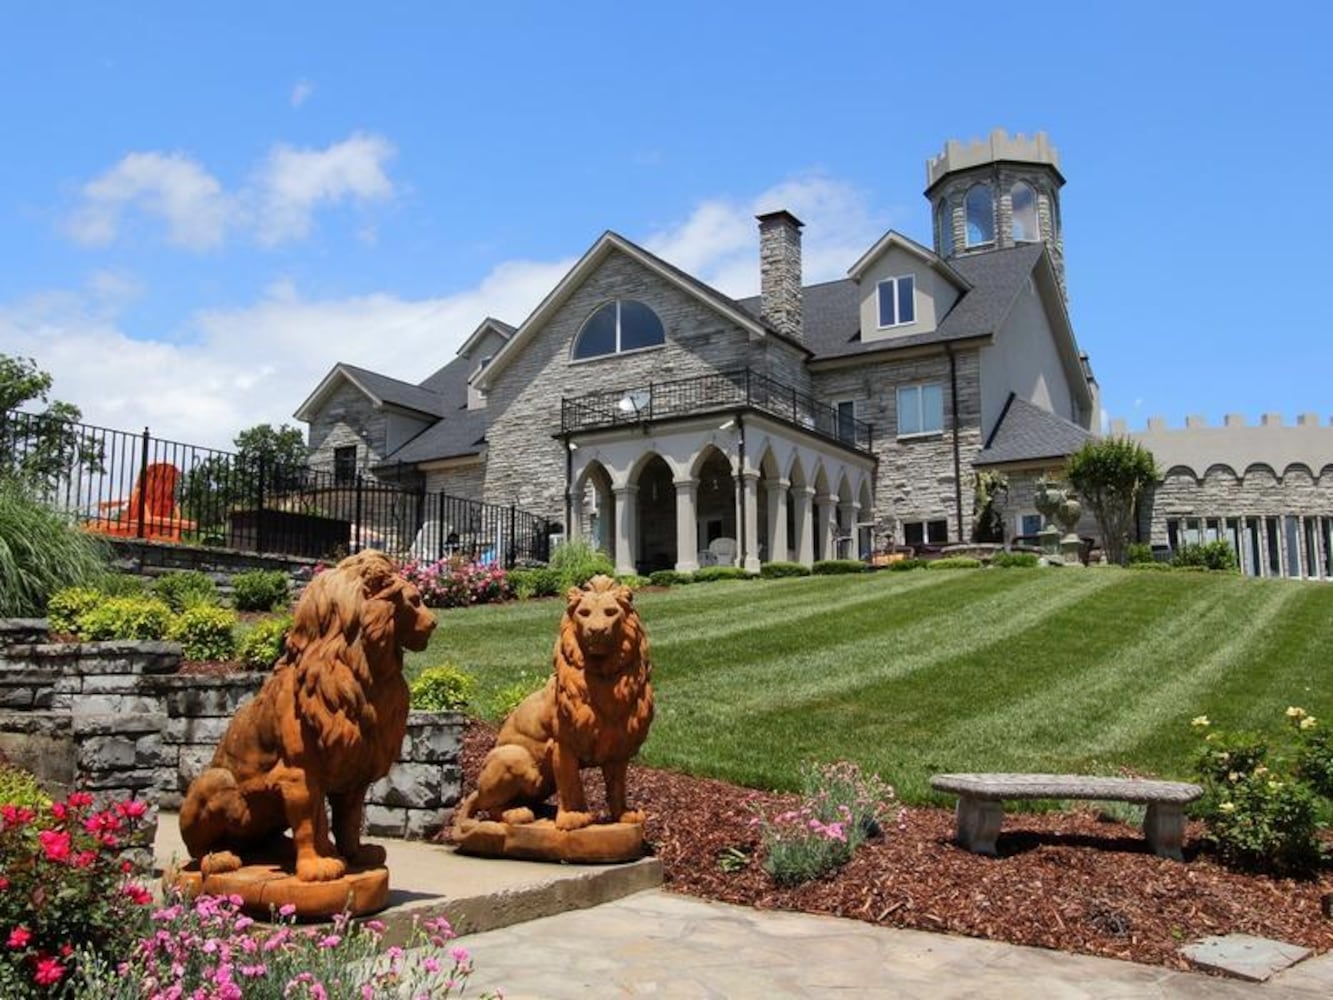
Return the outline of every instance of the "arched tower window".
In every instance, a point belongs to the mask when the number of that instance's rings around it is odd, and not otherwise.
[[[1034,242],[1040,240],[1040,234],[1038,220],[1036,192],[1032,186],[1021,180],[1014,183],[1010,191],[1013,240],[1017,242]]]
[[[615,300],[602,305],[590,315],[575,341],[572,357],[576,360],[628,352],[663,344],[666,338],[662,322],[652,309],[640,302],[632,300]]]
[[[987,184],[977,184],[969,189],[965,197],[966,220],[966,244],[972,246],[995,242],[994,204],[991,189]]]
[[[938,204],[937,213],[939,232],[939,239],[938,244],[940,255],[946,258],[952,256],[954,251],[953,238],[953,227],[952,216],[947,199],[941,199]]]

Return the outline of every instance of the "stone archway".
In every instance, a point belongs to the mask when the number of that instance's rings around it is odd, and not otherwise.
[[[573,490],[573,501],[571,536],[580,538],[614,558],[616,554],[615,541],[616,536],[615,499],[610,472],[598,460],[591,460],[583,471]]]
[[[731,463],[725,454],[713,445],[701,451],[692,474],[698,483],[695,509],[697,541],[701,565],[711,564],[734,565],[738,549],[738,533],[736,489]]]
[[[637,468],[633,482],[637,489],[633,496],[637,507],[637,546],[635,562],[636,571],[645,576],[658,570],[673,568],[677,561],[676,499],[672,472],[666,461],[658,454],[650,454]]]

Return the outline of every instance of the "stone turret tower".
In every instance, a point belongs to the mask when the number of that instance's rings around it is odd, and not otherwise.
[[[928,160],[926,197],[932,201],[936,252],[946,259],[1010,247],[1027,242],[1043,241],[1047,245],[1062,292],[1065,284],[1059,191],[1065,182],[1060,170],[1058,153],[1043,131],[1030,138],[1021,134],[1011,137],[1002,129],[996,129],[989,138],[965,144],[950,139],[941,154]]]

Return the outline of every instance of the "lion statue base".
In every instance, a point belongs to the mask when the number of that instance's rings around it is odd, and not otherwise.
[[[627,805],[627,767],[646,739],[654,710],[648,642],[630,589],[602,574],[569,591],[553,654],[553,672],[544,687],[528,696],[502,724],[495,746],[483,761],[476,789],[465,798],[456,815],[451,837],[461,852],[531,860],[607,862],[633,860],[644,855],[644,813]],[[605,783],[607,815],[599,819],[589,809],[580,771],[599,767]],[[553,816],[543,818],[546,800],[554,793],[557,801]]]
[[[180,811],[181,836],[194,863],[181,873],[182,885],[189,891],[192,868],[200,891],[230,893],[238,881],[261,885],[262,911],[266,914],[280,875],[288,881],[281,904],[292,902],[303,915],[332,915],[358,899],[367,907],[388,897],[384,847],[361,843],[365,793],[397,760],[406,729],[409,695],[402,671],[404,649],[424,650],[436,623],[416,587],[399,575],[393,562],[381,552],[366,551],[348,558],[311,580],[296,607],[283,654],[257,695],[238,709],[207,768],[190,785]]]

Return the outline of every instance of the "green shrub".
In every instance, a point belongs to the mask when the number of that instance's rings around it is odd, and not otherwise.
[[[863,573],[867,571],[867,566],[863,561],[844,559],[827,559],[814,562],[812,569],[813,575],[835,575]]]
[[[1152,546],[1147,543],[1131,543],[1126,550],[1128,564],[1138,564],[1155,562]]]
[[[260,620],[242,636],[238,646],[238,657],[248,669],[265,671],[271,669],[283,652],[285,636],[292,623],[290,615]]]
[[[951,556],[928,561],[926,568],[932,570],[963,569],[971,569],[980,568],[982,564],[980,560],[972,557],[962,556]]]
[[[1217,571],[1235,571],[1238,567],[1235,554],[1229,543],[1223,540],[1218,540],[1213,542],[1184,545],[1172,557],[1172,565],[1181,568],[1193,568],[1197,567]]]
[[[120,597],[126,596],[141,597],[149,594],[149,587],[147,582],[143,577],[131,574],[110,572],[99,577],[94,587],[104,595]]]
[[[609,555],[597,549],[585,540],[576,539],[565,542],[556,548],[551,557],[549,567],[557,572],[559,580],[558,592],[562,592],[573,586],[580,586],[592,577],[600,574],[610,576],[615,576],[615,567]]]
[[[1317,793],[1327,799],[1333,800],[1333,730],[1321,725],[1303,709],[1298,707],[1288,707],[1286,714],[1297,734],[1295,764],[1296,774]]]
[[[560,592],[560,574],[558,570],[548,567],[537,567],[535,568],[517,568],[509,571],[508,576],[509,583],[518,599],[524,600],[539,597],[554,596]]]
[[[802,577],[811,575],[811,568],[799,563],[783,561],[775,561],[761,565],[760,576],[766,579],[793,577]]]
[[[524,670],[515,681],[502,687],[495,693],[490,702],[489,717],[498,722],[509,716],[527,696],[545,685],[547,679]]]
[[[1154,562],[1132,562],[1127,565],[1127,568],[1132,570],[1154,572],[1166,572],[1171,571],[1174,567],[1169,563],[1152,561]]]
[[[655,586],[667,586],[686,585],[694,582],[692,574],[668,569],[653,572],[649,578],[651,584]]]
[[[410,684],[411,707],[415,710],[428,711],[459,711],[467,706],[475,691],[476,681],[471,675],[452,663],[445,663],[422,671]]]
[[[173,616],[169,607],[159,599],[148,597],[108,597],[79,616],[76,622],[75,632],[84,640],[158,640],[163,638],[171,625]]]
[[[0,805],[12,805],[40,811],[49,806],[51,801],[36,778],[27,771],[9,764],[0,763]]]
[[[704,583],[728,580],[749,580],[753,576],[740,567],[730,566],[703,566],[692,575],[695,583]]]
[[[44,506],[18,482],[0,474],[0,617],[38,617],[45,613],[48,597],[56,591],[67,587],[92,585],[105,571],[102,545],[95,537],[74,527],[63,517]]]
[[[205,573],[195,570],[168,573],[153,582],[152,590],[155,595],[169,605],[173,611],[179,612],[197,605],[217,605],[219,601],[218,589],[214,581]]]
[[[59,590],[50,596],[47,605],[47,617],[50,630],[57,633],[77,633],[78,618],[107,598],[101,591],[87,587],[71,587]]]
[[[995,553],[990,560],[990,566],[1001,568],[1031,568],[1039,566],[1039,557],[1034,553],[1001,551]]]
[[[914,570],[923,569],[928,565],[928,561],[923,559],[909,558],[889,563],[886,568],[890,571],[897,572],[905,572]]]
[[[1305,877],[1316,871],[1322,858],[1315,793],[1297,772],[1288,768],[1285,760],[1270,753],[1270,739],[1259,733],[1212,730],[1206,717],[1198,717],[1193,726],[1205,731],[1204,744],[1196,756],[1195,769],[1205,793],[1197,808],[1206,828],[1206,839],[1223,863],[1236,869]]]
[[[235,608],[242,611],[266,611],[285,606],[290,602],[289,579],[284,571],[273,571],[256,570],[238,574],[233,579]]]
[[[651,582],[650,578],[635,574],[618,574],[615,578],[618,583],[631,589],[636,590],[649,585]]]
[[[207,661],[229,661],[234,657],[236,650],[235,632],[237,617],[234,611],[212,605],[200,603],[187,607],[172,622],[167,632],[167,638],[181,643],[183,656],[186,660]]]

